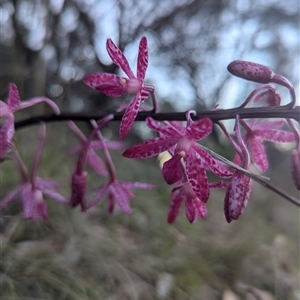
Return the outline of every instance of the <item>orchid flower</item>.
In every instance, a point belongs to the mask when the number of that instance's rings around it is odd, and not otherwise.
[[[136,182],[121,182],[115,179],[109,181],[109,182],[100,187],[98,191],[87,208],[88,209],[96,205],[103,197],[106,193],[108,196],[108,208],[109,212],[113,212],[115,207],[115,203],[118,204],[122,212],[126,213],[130,213],[131,211],[129,200],[134,197],[134,193],[130,190],[134,188],[143,189],[153,189],[154,185],[148,183]]]
[[[103,149],[101,141],[97,140],[94,140],[90,142],[86,159],[87,164],[93,169],[101,176],[106,176],[107,172],[104,164],[101,158],[97,154],[94,150],[99,150]],[[87,141],[87,139],[81,130],[76,126],[74,122],[68,120],[68,124],[71,129],[80,141],[81,141],[82,145],[77,145],[69,149],[69,153],[72,154],[82,150]],[[123,144],[119,142],[113,141],[105,141],[105,146],[109,149],[121,149],[123,146]]]
[[[263,140],[279,143],[289,142],[293,142],[295,139],[295,135],[291,132],[286,131],[278,129],[285,124],[285,120],[269,121],[264,121],[256,124],[257,119],[253,119],[248,123],[244,122],[246,121],[241,120],[241,125],[245,128],[246,132],[244,139],[250,153],[253,162],[258,169],[263,172],[268,169],[268,162],[266,153],[264,148],[262,144]]]
[[[210,119],[204,118],[193,122],[190,116],[190,111],[187,114],[187,127],[183,130],[166,123],[161,124],[150,117],[146,119],[146,123],[149,128],[158,132],[160,136],[131,147],[124,152],[123,155],[128,158],[142,158],[151,157],[175,147],[173,157],[167,162],[163,172],[164,176],[169,183],[173,183],[180,179],[180,174],[178,170],[178,165],[182,157],[185,163],[187,177],[194,191],[201,201],[206,202],[209,197],[209,187],[206,170],[208,168],[217,175],[223,177],[229,177],[233,174],[218,163],[218,161],[198,146],[197,142],[210,134],[212,130],[212,123]],[[173,178],[168,179],[168,173],[172,174],[174,169],[175,174],[171,175]]]
[[[68,202],[66,198],[58,193],[57,190],[59,186],[57,182],[49,179],[43,179],[36,176],[36,173],[44,142],[46,128],[44,123],[41,123],[39,140],[33,163],[29,174],[26,168],[16,149],[13,152],[22,176],[22,182],[9,193],[0,203],[0,210],[4,209],[9,204],[20,199],[23,205],[23,214],[25,218],[36,220],[40,218],[44,219],[48,219],[47,206],[43,196],[44,195],[57,201],[63,204],[67,204]]]
[[[173,223],[176,219],[178,215],[182,203],[184,203],[186,211],[186,216],[190,223],[194,222],[198,218],[205,218],[207,215],[207,210],[205,202],[203,201],[197,196],[188,179],[185,172],[183,172],[181,181],[177,183],[176,187],[172,189],[171,196],[171,202],[169,208],[168,217],[167,219],[168,223]],[[229,184],[228,182],[224,182],[220,181],[221,182],[209,182],[208,185],[209,188],[227,188]]]
[[[0,130],[0,159],[6,154],[8,150],[11,146],[15,130],[14,125],[14,114],[18,111],[32,106],[41,102],[46,102],[53,110],[55,114],[59,114],[60,111],[57,105],[51,100],[45,97],[36,97],[26,101],[20,101],[19,93],[17,87],[14,83],[9,83],[9,91],[7,103],[0,101],[0,118],[5,119]]]
[[[96,132],[102,147],[106,165],[108,171],[109,177],[109,181],[105,184],[101,186],[89,205],[87,206],[87,210],[88,209],[96,205],[107,192],[108,196],[108,210],[113,213],[116,201],[123,213],[130,213],[131,209],[129,204],[129,200],[135,196],[131,190],[132,188],[149,189],[153,189],[155,186],[151,184],[139,182],[121,182],[117,180],[116,175],[116,171],[112,160],[108,150],[105,146],[105,142],[100,130],[97,130]],[[91,122],[95,129],[98,129],[98,124],[94,121]],[[111,118],[114,116],[107,116]]]
[[[125,78],[114,74],[102,73],[93,73],[86,76],[83,80],[86,85],[102,92],[106,95],[112,97],[118,97],[124,93],[131,93],[136,94],[135,96],[127,107],[122,119],[120,126],[119,134],[121,139],[124,139],[130,130],[137,115],[140,105],[148,96],[149,92],[153,92],[153,86],[150,85],[144,82],[147,66],[148,68],[148,55],[147,40],[145,36],[140,40],[137,67],[137,75],[135,76],[129,65],[128,61],[120,49],[115,45],[111,39],[108,39],[106,45],[107,51],[110,57],[115,64],[124,71],[128,78]]]

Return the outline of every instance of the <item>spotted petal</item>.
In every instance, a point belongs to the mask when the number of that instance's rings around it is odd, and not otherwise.
[[[205,218],[207,215],[207,211],[206,204],[202,201],[200,201],[200,200],[196,198],[197,199],[193,199],[192,204],[195,212],[197,216],[201,218]]]
[[[170,124],[162,123],[157,121],[150,117],[146,118],[146,125],[151,129],[156,131],[162,135],[165,136],[170,136],[179,138],[182,137],[182,134],[178,132],[178,131],[175,127]]]
[[[194,151],[189,151],[184,159],[185,159],[186,167],[186,174],[189,182],[193,190],[197,196],[200,200],[206,203],[209,197],[209,191],[208,180],[207,176],[206,171],[202,162]]]
[[[236,172],[232,179],[230,186],[228,188],[225,196],[224,207],[225,216],[228,223],[239,218],[246,206],[250,195],[251,187],[250,178],[239,172]]]
[[[267,130],[256,130],[255,129],[254,134],[262,138],[263,139],[268,141],[281,143],[286,142],[291,142],[295,141],[295,134],[291,132],[286,131],[277,129],[269,129]]]
[[[258,169],[263,172],[267,170],[268,168],[268,162],[264,147],[263,146],[261,142],[257,137],[252,137],[254,138],[249,139],[247,143],[247,144],[249,148],[250,155],[252,159],[253,162]]]
[[[141,81],[143,81],[145,77],[146,70],[148,66],[148,52],[147,41],[146,37],[142,37],[141,41],[140,39],[138,58],[137,69],[137,79]]]
[[[208,118],[203,118],[201,119],[196,121],[191,124],[186,130],[186,136],[192,140],[197,141],[201,139],[202,139],[210,134],[212,130],[212,121]]]
[[[184,196],[180,188],[176,188],[172,190],[171,195],[171,202],[169,208],[168,215],[167,219],[168,223],[173,223],[176,219],[179,213],[180,209],[181,206],[184,199]]]
[[[147,140],[141,143],[131,147],[124,152],[122,156],[129,158],[143,158],[152,157],[158,155],[158,154],[167,150],[176,144],[177,140],[178,139],[173,139],[165,137],[159,137],[149,140]]]
[[[130,213],[131,211],[131,209],[129,203],[129,199],[133,197],[133,193],[131,192],[129,188],[126,187],[119,183],[114,183],[110,185],[110,192],[113,196],[115,201],[117,202],[121,209],[124,213]]]
[[[126,93],[125,86],[125,79],[119,76],[114,74],[102,73],[93,73],[86,76],[85,76],[83,80],[86,85],[99,91],[110,97],[118,97],[124,93],[125,91]]]
[[[20,98],[19,93],[17,87],[14,83],[10,83],[9,88],[9,92],[8,99],[7,103],[12,112],[15,113],[18,109],[20,105]]]
[[[223,164],[219,161],[213,157],[207,152],[201,148],[197,146],[193,146],[193,150],[195,150],[199,156],[201,160],[203,160],[208,169],[209,169],[215,174],[220,177],[225,178],[227,178],[232,177],[232,173],[225,164]]]
[[[141,96],[139,92],[135,97],[130,103],[127,108],[122,118],[121,125],[120,123],[119,135],[122,140],[126,137],[130,130],[132,126],[137,115],[138,111],[141,101]]]
[[[110,57],[115,64],[123,70],[130,79],[134,79],[135,77],[132,71],[126,58],[122,52],[114,43],[111,39],[108,39],[107,41],[106,48]]]
[[[194,208],[193,202],[193,198],[191,198],[188,196],[187,195],[185,202],[185,206],[186,216],[190,223],[194,222],[195,218],[196,218],[196,214]]]
[[[178,181],[182,178],[182,173],[180,165],[181,157],[177,156],[179,155],[174,155],[174,156],[163,164],[162,173],[163,176],[167,184],[172,184]]]

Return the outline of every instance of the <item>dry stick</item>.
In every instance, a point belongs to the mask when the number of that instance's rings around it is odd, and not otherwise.
[[[202,145],[198,145],[206,151],[210,153],[212,156],[228,165],[237,170],[243,173],[257,182],[266,188],[271,190],[279,195],[289,201],[293,204],[299,207],[300,207],[300,201],[296,198],[288,194],[272,185],[268,182],[267,183],[266,179],[269,180],[269,178],[263,176],[257,175],[249,171],[244,169],[228,160],[227,159]]]

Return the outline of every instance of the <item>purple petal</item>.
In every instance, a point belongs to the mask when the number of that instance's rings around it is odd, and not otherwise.
[[[46,203],[43,198],[42,192],[38,189],[33,188],[31,184],[28,183],[28,184],[24,186],[21,197],[22,197],[23,208],[23,212],[24,218],[28,218],[37,219],[41,218],[46,219],[48,218],[47,209]]]
[[[108,199],[108,211],[111,213],[113,213],[115,207],[115,203],[113,195],[110,193],[109,192]]]
[[[105,166],[103,162],[99,156],[92,150],[94,149],[89,149],[88,151],[87,158],[87,162],[91,167],[92,168],[101,176],[103,176],[107,175],[106,167]]]
[[[87,205],[86,210],[96,205],[101,199],[107,191],[109,187],[109,183],[106,184],[101,187],[93,198],[91,202]]]
[[[49,179],[44,179],[39,177],[35,177],[34,181],[35,185],[38,189],[46,188],[47,189],[55,190],[59,188],[59,183],[57,181]]]
[[[19,198],[17,198],[18,193],[20,193],[23,188],[23,184],[21,184],[19,185],[9,192],[9,193],[0,203],[0,210],[4,209],[6,206],[15,201]]]
[[[197,196],[200,200],[206,203],[209,197],[209,191],[207,174],[202,162],[194,151],[188,151],[186,158],[185,156],[186,170],[186,174],[189,182],[193,190]]]
[[[99,91],[110,97],[118,97],[124,93],[125,92],[125,88],[126,80],[118,75],[105,73],[93,73],[86,76],[85,76],[83,80],[86,85]]]
[[[230,183],[228,182],[219,181],[217,182],[209,182],[209,188],[228,188],[228,187]]]
[[[291,142],[295,141],[295,134],[291,132],[286,131],[277,129],[266,129],[264,130],[256,130],[255,129],[254,134],[260,137],[265,140],[273,142],[281,143],[286,142]]]
[[[52,190],[44,188],[45,187],[41,187],[41,189],[40,189],[43,193],[43,194],[51,199],[55,200],[60,203],[65,205],[69,204],[69,202],[65,197],[58,193]]]
[[[149,140],[147,140],[141,143],[131,147],[124,152],[122,156],[129,158],[143,158],[152,157],[158,154],[167,150],[176,144],[177,140],[175,139],[168,138],[164,137],[160,137]]]
[[[11,146],[13,137],[15,132],[14,123],[14,118],[7,118],[3,124],[0,130],[0,158],[1,158],[5,155],[7,151]]]
[[[259,139],[255,137],[254,137],[250,139],[249,139],[247,144],[249,148],[250,155],[252,159],[253,162],[258,169],[263,172],[267,170],[268,168],[268,162],[264,147]]]
[[[146,125],[151,129],[156,131],[162,135],[165,136],[169,136],[173,138],[178,138],[178,139],[182,137],[182,134],[178,132],[178,130],[174,127],[169,124],[162,123],[158,122],[152,118],[151,117],[147,117],[149,118],[146,118]]]
[[[110,57],[115,64],[123,70],[130,79],[136,78],[135,77],[132,71],[126,58],[119,48],[115,45],[111,39],[108,39],[107,41],[106,48]]]
[[[20,105],[20,98],[19,93],[17,87],[14,83],[10,83],[9,86],[9,94],[7,103],[9,108],[10,108],[13,113],[15,113],[18,109]]]
[[[87,208],[85,204],[86,200],[86,195],[87,179],[88,173],[84,171],[80,174],[75,173],[72,175],[71,186],[71,197],[70,202],[73,207],[75,207],[78,205],[80,205],[83,211]]]
[[[247,204],[250,194],[251,189],[250,178],[241,173],[236,172],[232,179],[230,186],[228,188],[225,196],[224,207],[225,216],[228,223],[239,218]]]
[[[176,188],[178,189],[173,189],[171,193],[171,202],[169,208],[168,215],[167,219],[168,223],[173,223],[176,219],[179,213],[180,208],[184,199],[184,197],[182,194],[181,189]]]
[[[140,81],[144,81],[145,75],[147,69],[148,63],[148,52],[147,41],[146,37],[142,37],[141,41],[140,39],[138,58],[137,69],[137,77]]]
[[[181,163],[181,157],[177,156],[179,155],[174,155],[174,156],[163,164],[162,173],[163,176],[167,184],[172,184],[178,181],[182,178]]]
[[[275,121],[262,121],[253,126],[252,128],[256,130],[264,130],[280,128],[285,124],[286,124],[286,121],[284,120],[277,120]]]
[[[115,200],[118,204],[121,209],[124,213],[130,213],[131,211],[131,209],[129,203],[129,199],[132,198],[133,195],[131,191],[124,186],[123,186],[118,183],[115,183],[110,185],[110,191],[112,194]]]
[[[188,197],[187,197],[185,201],[185,206],[186,216],[190,223],[194,222],[195,218],[196,218],[196,214],[194,209],[193,200],[194,199],[192,199]]]
[[[135,97],[130,103],[127,108],[122,118],[119,131],[119,135],[122,140],[124,139],[129,132],[133,124],[138,112],[139,106],[141,102],[141,96],[139,92]]]
[[[13,118],[13,113],[7,104],[0,100],[0,118]]]
[[[195,150],[199,156],[201,160],[203,160],[204,161],[206,166],[215,174],[220,177],[225,178],[227,178],[232,177],[232,173],[225,164],[217,160],[213,157],[207,152],[201,148],[197,146],[193,146],[193,150]]]
[[[205,218],[207,215],[207,211],[206,204],[202,201],[200,201],[200,200],[196,198],[197,199],[193,199],[192,204],[195,212],[197,216],[201,218]]]
[[[209,135],[212,131],[213,125],[212,126],[212,121],[208,118],[203,118],[201,119],[196,121],[191,124],[186,130],[186,136],[190,139],[196,141],[200,140]]]

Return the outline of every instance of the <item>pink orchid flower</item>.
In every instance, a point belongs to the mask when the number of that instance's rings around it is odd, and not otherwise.
[[[124,71],[128,78],[125,78],[114,74],[102,73],[93,73],[86,76],[83,80],[85,84],[111,97],[117,97],[125,93],[131,93],[136,94],[135,96],[127,107],[122,119],[120,126],[119,134],[121,139],[124,139],[130,130],[137,115],[141,103],[148,97],[149,91],[153,91],[153,86],[145,83],[144,82],[146,71],[148,64],[148,55],[147,40],[145,36],[140,41],[139,47],[137,69],[137,76],[135,76],[129,65],[128,61],[120,49],[115,45],[111,39],[107,40],[106,48],[110,57],[115,64]]]
[[[207,168],[220,177],[231,177],[232,173],[219,164],[217,160],[199,147],[197,142],[210,134],[212,130],[212,123],[210,119],[206,118],[201,119],[194,122],[187,113],[188,118],[187,127],[179,130],[170,123],[160,123],[149,117],[146,121],[147,126],[153,130],[157,131],[160,135],[160,137],[145,141],[126,150],[122,155],[128,158],[143,158],[152,157],[160,153],[171,149],[174,153],[173,157],[166,163],[163,169],[163,173],[165,178],[168,183],[173,183],[179,180],[181,176],[178,170],[181,158],[185,163],[185,169],[188,180],[197,196],[201,201],[206,202],[209,197],[209,186],[206,171]]]
[[[101,127],[112,119],[113,119],[113,115],[109,115],[97,123],[94,121],[90,121],[94,129],[92,133],[87,140],[79,155],[75,170],[72,176],[72,187],[71,204],[74,206],[81,205],[83,211],[95,206],[103,196],[108,192],[108,207],[110,212],[113,212],[116,201],[123,212],[128,213],[131,211],[129,203],[129,200],[134,196],[131,190],[132,188],[153,189],[154,185],[146,183],[136,182],[132,183],[128,182],[119,182],[116,178],[116,171],[104,139],[100,130]],[[97,134],[99,141],[98,145],[102,150],[109,179],[108,183],[101,186],[98,192],[89,204],[86,206],[85,202],[86,184],[87,172],[83,171],[87,157],[90,150],[92,139],[95,134]]]
[[[233,220],[237,220],[244,210],[248,202],[250,196],[251,190],[251,179],[244,174],[236,170],[235,169],[230,183],[227,189],[224,202],[224,210],[226,219],[229,224]],[[235,144],[231,138],[231,140],[240,158],[240,166],[247,170],[248,170],[250,163],[250,158],[249,153],[243,140],[241,135],[238,116],[237,116],[235,129],[238,145]]]
[[[88,209],[94,206],[102,199],[105,194],[108,194],[108,208],[109,212],[113,213],[115,206],[116,202],[118,204],[122,212],[126,213],[130,213],[131,211],[129,200],[134,197],[134,193],[130,190],[134,188],[143,189],[152,189],[156,186],[148,183],[138,182],[120,182],[115,179],[109,181],[109,182],[100,187],[97,193],[94,197],[91,202],[87,207]]]
[[[98,154],[94,151],[97,150],[103,150],[102,143],[102,142],[98,140],[94,140],[90,142],[88,151],[86,159],[87,164],[93,169],[95,170],[98,175],[102,176],[106,176],[107,172],[104,164],[102,160]],[[68,120],[68,124],[71,129],[83,145],[77,145],[69,149],[69,153],[72,154],[82,150],[82,149],[87,141],[87,139],[81,130],[76,126],[74,122]],[[109,149],[119,149],[123,148],[123,143],[114,141],[105,141],[105,146]]]
[[[11,146],[15,130],[14,125],[14,114],[18,111],[32,106],[37,104],[41,102],[45,102],[53,109],[54,113],[59,114],[60,111],[57,105],[51,100],[45,97],[36,97],[31,99],[27,101],[20,101],[19,91],[14,83],[9,83],[9,91],[7,103],[0,101],[0,118],[5,119],[0,130],[0,159],[6,154],[8,150]]]
[[[20,199],[23,206],[23,212],[24,218],[29,218],[35,220],[42,218],[43,219],[48,219],[47,206],[43,196],[44,195],[57,201],[63,204],[67,204],[68,203],[67,199],[58,193],[57,190],[59,186],[57,182],[49,179],[43,179],[36,176],[36,173],[43,146],[45,137],[45,124],[41,123],[39,142],[35,155],[35,157],[29,174],[26,168],[17,151],[18,150],[14,150],[14,156],[17,162],[23,178],[22,182],[9,193],[0,203],[0,210],[2,210],[11,203]]]
[[[242,120],[240,121],[242,126],[245,128],[246,132],[244,140],[248,148],[253,162],[258,169],[263,172],[268,169],[268,162],[266,153],[263,144],[262,145],[263,140],[277,143],[292,142],[295,140],[295,135],[291,132],[286,131],[278,129],[285,124],[285,120],[271,121],[263,121],[256,124],[257,120],[256,119],[252,119],[249,124]]]

